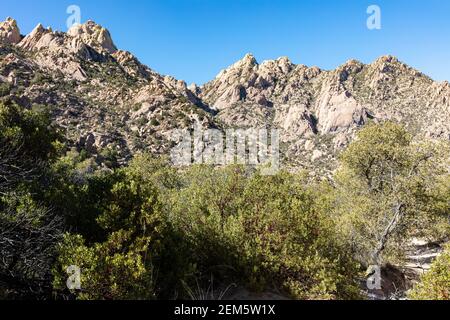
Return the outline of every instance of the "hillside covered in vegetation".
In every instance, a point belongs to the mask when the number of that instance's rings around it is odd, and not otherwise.
[[[230,296],[238,287],[254,292],[276,292],[289,299],[347,299],[364,298],[365,292],[361,282],[369,265],[402,265],[407,238],[422,237],[435,241],[449,239],[449,203],[448,145],[444,142],[417,141],[400,125],[390,122],[369,125],[359,132],[358,137],[340,156],[340,165],[332,179],[313,179],[301,171],[295,173],[283,171],[273,176],[262,176],[257,169],[243,166],[213,167],[205,165],[174,169],[165,159],[139,153],[127,166],[111,169],[101,168],[84,153],[68,147],[57,126],[53,126],[46,108],[27,109],[7,99],[0,104],[0,131],[1,151],[0,174],[0,241],[1,245],[0,278],[0,297],[8,299],[16,298],[138,299],[216,298]],[[448,280],[450,267],[445,259],[446,252],[412,293],[413,298],[448,298]],[[67,290],[67,266],[78,265],[81,270],[81,290]]]

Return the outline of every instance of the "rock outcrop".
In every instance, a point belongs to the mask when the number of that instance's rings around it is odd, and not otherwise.
[[[88,21],[83,24],[76,24],[72,26],[68,32],[68,35],[80,39],[85,43],[97,49],[101,49],[105,50],[110,53],[113,53],[117,51],[117,49],[113,42],[110,34],[108,30],[104,28],[92,21]]]
[[[44,48],[50,49],[54,43],[55,37],[52,31],[43,27],[42,24],[38,24],[33,30],[30,34],[29,34],[20,42],[19,47],[20,47],[26,50],[34,50],[34,49],[38,50]]]
[[[19,29],[15,20],[9,17],[4,22],[0,22],[0,45],[3,44],[3,45],[8,44],[16,44],[20,42],[21,41],[21,37]]]

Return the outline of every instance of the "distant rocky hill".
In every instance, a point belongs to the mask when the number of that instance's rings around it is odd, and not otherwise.
[[[127,161],[135,151],[143,150],[154,153],[164,153],[169,150],[171,141],[167,135],[171,129],[188,126],[198,120],[207,127],[214,126],[212,115],[197,97],[187,88],[186,83],[167,76],[162,76],[143,65],[129,52],[117,50],[107,30],[91,21],[83,25],[74,26],[68,33],[56,32],[39,25],[27,36],[20,38],[16,22],[9,18],[0,25],[0,81],[10,87],[10,94],[24,106],[45,105],[51,107],[55,119],[64,130],[74,147],[86,149],[101,162],[99,155],[105,149],[116,150],[121,161]]]
[[[67,33],[57,32],[39,25],[28,35],[22,36],[15,20],[9,18],[0,25],[0,92],[4,99],[8,96],[26,107],[48,106],[59,125],[64,129],[72,147],[86,150],[101,164],[105,152],[115,151],[120,163],[126,162],[136,152],[145,151],[157,154],[167,153],[173,145],[170,135],[171,129],[188,128],[199,122],[204,128],[251,127],[271,127],[280,129],[284,165],[297,168],[333,170],[337,153],[352,140],[356,131],[369,121],[395,120],[404,123],[415,133],[432,138],[450,139],[450,86],[448,82],[439,83],[390,56],[382,57],[368,65],[352,60],[332,71],[292,64],[287,57],[259,64],[251,54],[219,73],[215,79],[200,87],[157,73],[139,62],[131,53],[117,49],[108,31],[91,21],[73,27]]]
[[[292,64],[287,57],[258,64],[253,55],[247,55],[243,59],[222,72],[213,80],[198,90],[199,97],[219,113],[215,116],[228,125],[237,126],[255,126],[268,125],[280,128],[287,158],[304,166],[315,166],[319,163],[325,166],[333,162],[336,153],[353,139],[355,131],[369,121],[393,120],[404,123],[413,131],[431,138],[450,139],[450,86],[449,82],[437,83],[426,76],[402,63],[392,56],[385,56],[368,65],[352,60],[332,71],[325,71],[318,68]]]

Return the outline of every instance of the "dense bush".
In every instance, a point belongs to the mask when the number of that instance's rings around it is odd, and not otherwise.
[[[59,264],[61,273],[56,272],[55,287],[63,289],[67,275],[63,274],[67,267],[75,265],[83,270],[81,286],[84,288],[78,298],[87,299],[146,299],[154,297],[154,285],[152,281],[154,271],[152,266],[153,256],[159,253],[161,238],[165,228],[161,216],[161,207],[156,189],[150,184],[146,184],[130,170],[124,170],[118,174],[123,175],[119,181],[113,185],[108,199],[103,199],[108,202],[104,211],[97,219],[98,224],[108,233],[106,241],[86,247],[83,236],[67,234],[59,249]]]
[[[50,297],[52,290],[52,279],[50,271],[54,262],[56,242],[60,239],[62,228],[61,220],[47,209],[35,202],[30,194],[8,193],[0,197],[0,257],[0,288],[4,287],[9,297],[23,298]]]
[[[193,298],[193,291],[208,291],[212,284],[221,291],[232,284],[257,292],[275,290],[295,299],[351,299],[360,297],[361,270],[358,263],[385,262],[392,252],[397,253],[407,237],[428,235],[443,237],[449,234],[447,221],[450,203],[448,152],[445,145],[416,142],[403,127],[392,123],[368,126],[359,133],[358,138],[341,156],[341,167],[332,181],[311,181],[307,174],[282,171],[273,176],[264,176],[257,170],[241,166],[174,168],[163,159],[155,159],[148,155],[137,155],[126,167],[102,168],[85,152],[74,149],[66,151],[44,108],[25,109],[11,102],[0,103],[0,255],[0,297],[103,299],[164,299]],[[448,298],[448,249],[411,295],[415,298]],[[81,267],[81,290],[70,291],[66,288],[67,266]],[[114,153],[103,153],[102,158],[114,162]]]
[[[334,212],[343,234],[348,236],[348,245],[363,263],[380,265],[392,259],[399,259],[408,242],[404,240],[416,236],[429,235],[439,221],[447,221],[450,201],[449,193],[444,181],[448,181],[448,144],[428,141],[424,142],[415,140],[403,126],[390,122],[379,125],[371,124],[359,131],[357,139],[341,154],[341,168],[335,177],[336,185],[334,200]]]
[[[0,151],[4,153],[12,151],[20,152],[21,157],[29,159],[45,161],[52,159],[58,154],[58,141],[60,137],[53,126],[48,113],[45,109],[35,110],[30,110],[22,107],[13,102],[8,100],[8,101],[0,103],[0,142],[2,147]],[[6,158],[6,154],[2,154],[2,158]]]
[[[184,268],[183,261],[176,265],[177,256],[174,252],[180,245],[173,241],[170,229],[163,214],[163,207],[158,186],[162,188],[165,180],[160,170],[148,167],[152,162],[147,157],[138,158],[128,167],[103,176],[102,188],[102,197],[93,201],[99,203],[90,209],[94,222],[103,231],[104,239],[92,236],[87,228],[82,228],[84,235],[67,234],[59,247],[58,263],[54,270],[55,278],[54,287],[64,293],[67,275],[65,271],[69,266],[76,265],[82,269],[81,283],[83,290],[76,296],[81,299],[151,299],[168,293],[167,284],[173,292],[176,285],[170,278],[179,266]],[[88,189],[92,186],[92,179],[100,180],[100,177],[90,177],[85,183]],[[86,238],[92,240],[86,243]]]
[[[241,167],[230,167],[219,169],[203,166],[195,167],[178,173],[162,162],[153,160],[144,155],[135,159],[128,168],[122,169],[113,174],[116,182],[103,201],[107,204],[95,221],[108,233],[104,241],[87,244],[81,235],[67,235],[59,248],[60,255],[58,266],[55,270],[55,288],[63,289],[66,277],[65,270],[69,265],[76,265],[82,268],[82,291],[77,297],[83,299],[166,298],[187,297],[191,286],[208,286],[207,280],[214,278],[218,286],[227,287],[231,282],[259,291],[277,288],[292,297],[305,299],[348,298],[357,296],[356,280],[358,273],[357,266],[335,234],[332,221],[314,206],[315,196],[302,176],[283,173],[273,177],[264,177],[255,172],[247,172]]]
[[[338,241],[330,219],[314,207],[314,196],[303,177],[284,172],[274,176],[261,176],[258,172],[250,173],[239,167],[231,167],[223,169],[212,169],[208,167],[197,167],[186,172],[183,181],[183,187],[175,192],[171,211],[173,223],[178,230],[185,235],[193,258],[200,274],[214,274],[217,279],[223,278],[257,290],[263,290],[275,287],[295,298],[301,299],[354,297],[356,290],[355,280],[358,273],[355,264]]]
[[[55,258],[55,247],[62,230],[62,220],[53,213],[36,195],[34,190],[42,188],[41,182],[50,162],[57,156],[60,145],[57,132],[53,129],[47,113],[26,109],[8,101],[0,104],[0,279],[0,290],[7,298],[18,297],[39,298],[51,296],[51,275],[50,271]]]
[[[447,247],[443,254],[437,258],[435,262],[433,263],[430,271],[424,275],[420,283],[414,288],[410,294],[410,299],[421,300],[450,300],[450,246]]]
[[[0,83],[0,97],[3,97],[9,94],[11,89],[11,86],[7,83]]]

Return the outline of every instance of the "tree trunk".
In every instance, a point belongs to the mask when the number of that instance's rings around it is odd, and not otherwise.
[[[394,209],[394,214],[389,224],[381,236],[377,246],[372,254],[372,263],[375,265],[381,265],[382,263],[381,255],[385,248],[392,234],[395,230],[399,223],[402,219],[404,212],[404,204],[398,204]]]

